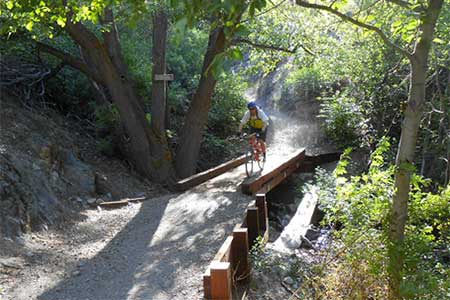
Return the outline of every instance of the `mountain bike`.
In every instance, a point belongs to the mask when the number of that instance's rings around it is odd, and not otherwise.
[[[255,162],[261,171],[263,170],[266,160],[266,154],[263,150],[263,144],[262,146],[263,141],[259,138],[259,134],[253,133],[248,135],[244,134],[242,137],[248,141],[247,148],[245,152],[245,168],[247,177],[253,176],[253,166]]]

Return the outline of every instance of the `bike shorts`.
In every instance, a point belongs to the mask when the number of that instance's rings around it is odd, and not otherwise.
[[[261,129],[250,127],[250,134],[256,133],[259,139],[263,140],[265,143],[266,139],[266,131],[268,130],[264,130],[264,131]]]

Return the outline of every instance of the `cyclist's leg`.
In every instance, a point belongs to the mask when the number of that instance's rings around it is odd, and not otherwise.
[[[257,136],[259,133],[258,129],[255,128],[250,126],[249,133],[250,135],[256,133]],[[252,137],[252,143],[254,143],[256,141],[256,137]]]
[[[264,131],[260,130],[259,135],[259,139],[261,146],[262,151],[265,158],[266,150],[266,142],[265,144],[266,136],[266,131]]]

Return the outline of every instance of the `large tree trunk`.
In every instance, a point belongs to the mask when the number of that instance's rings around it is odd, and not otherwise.
[[[395,176],[395,191],[391,210],[389,234],[390,243],[389,248],[389,300],[395,300],[402,299],[400,288],[402,277],[404,254],[404,249],[403,245],[404,237],[404,231],[408,213],[408,203],[410,188],[410,182],[417,140],[418,131],[425,102],[425,81],[427,69],[427,62],[434,32],[435,25],[441,9],[443,0],[429,0],[429,5],[421,26],[422,32],[421,36],[418,40],[413,54],[410,60],[411,64],[411,71],[410,88],[408,102],[404,115],[400,140],[396,160],[397,170]]]
[[[168,18],[165,12],[161,9],[153,16],[153,45],[152,54],[153,66],[152,73],[153,79],[152,88],[151,111],[151,125],[153,133],[156,137],[159,147],[155,148],[155,155],[161,158],[160,172],[166,177],[172,173],[172,156],[167,142],[165,117],[166,119],[167,93],[167,81],[155,81],[155,74],[166,74],[166,47],[168,24]]]
[[[99,39],[81,23],[74,23],[68,22],[65,28],[74,41],[83,48],[85,54],[94,65],[96,72],[89,72],[91,68],[87,68],[89,75],[108,89],[112,100],[117,107],[128,139],[128,147],[127,156],[139,173],[153,181],[164,182],[168,179],[169,173],[167,166],[170,165],[170,156],[162,149],[166,149],[167,143],[162,142],[151,129],[144,112],[142,102],[135,91],[134,86],[128,75],[124,61],[120,52],[120,45],[117,34],[114,29],[109,33],[104,35],[104,43],[101,43]],[[105,20],[111,19],[113,14],[106,14]]]
[[[180,140],[177,150],[176,161],[176,170],[179,177],[184,178],[195,173],[200,147],[202,140],[204,128],[207,122],[209,109],[210,109],[212,96],[217,81],[209,68],[215,57],[225,50],[226,41],[224,32],[222,27],[213,29],[210,33],[208,45],[203,64],[199,85],[193,98],[184,122]]]

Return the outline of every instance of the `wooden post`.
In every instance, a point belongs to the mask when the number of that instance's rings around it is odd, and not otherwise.
[[[260,229],[263,234],[265,234],[266,230],[268,230],[268,213],[266,199],[266,195],[264,194],[257,194],[256,197],[256,206],[258,207],[259,215],[259,221]]]
[[[211,288],[211,300],[232,300],[232,291],[231,270],[230,263],[228,262],[213,261],[210,266]]]
[[[204,300],[211,300],[211,277],[210,268],[208,267],[203,276],[204,297]]]
[[[231,261],[234,278],[237,282],[249,278],[248,273],[249,275],[250,269],[248,250],[249,249],[248,242],[248,228],[239,228],[233,229],[233,242],[231,252],[231,256],[232,260]]]
[[[258,208],[256,207],[251,207],[247,208],[247,217],[246,215],[247,221],[248,235],[249,245],[249,249],[250,251],[255,242],[257,237],[259,236],[259,225]]]

